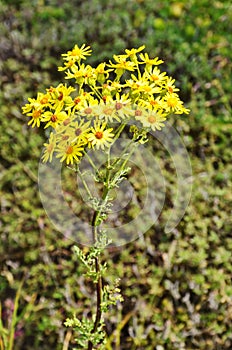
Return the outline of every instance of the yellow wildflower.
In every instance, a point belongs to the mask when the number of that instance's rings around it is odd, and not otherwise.
[[[137,131],[137,136],[145,135],[150,130],[160,130],[163,126],[167,116],[172,113],[179,114],[190,112],[185,108],[178,94],[179,89],[175,85],[175,79],[169,77],[156,66],[164,62],[157,57],[151,59],[147,53],[142,53],[145,47],[144,45],[137,48],[125,49],[124,54],[114,55],[113,60],[108,63],[102,62],[95,68],[90,65],[86,65],[80,61],[85,60],[91,53],[90,47],[84,44],[81,46],[75,45],[73,49],[62,55],[64,62],[63,67],[58,67],[58,71],[65,71],[66,79],[73,79],[79,86],[68,86],[64,84],[48,88],[45,93],[39,92],[36,98],[29,98],[22,111],[30,118],[28,124],[35,127],[45,122],[45,128],[52,127],[57,132],[49,137],[49,142],[45,144],[45,150],[42,161],[51,161],[54,152],[58,152],[57,157],[69,164],[79,160],[86,146],[97,150],[109,147],[114,140],[116,128],[114,124],[131,122],[132,126],[138,120],[141,124],[141,132]],[[139,142],[144,142],[146,138],[142,137]],[[126,78],[120,79],[125,72]]]
[[[115,108],[117,112],[117,115],[121,118],[119,119],[123,119],[131,117],[133,115],[133,111],[132,107],[131,100],[128,93],[126,94],[121,94],[121,96],[118,92],[115,97],[115,102],[114,100],[115,106]]]
[[[87,56],[91,55],[92,49],[91,51],[90,46],[86,46],[84,43],[79,49],[79,46],[77,45],[75,45],[73,49],[64,54],[62,54],[64,60],[70,61],[75,61],[79,62],[82,59],[86,59],[86,55]]]
[[[176,88],[175,84],[174,86],[175,81],[176,80],[171,77],[167,77],[166,80],[165,82],[164,80],[164,87],[167,91],[167,92],[171,93],[179,91],[179,88]]]
[[[53,132],[50,135],[48,143],[44,143],[45,148],[44,153],[42,157],[42,161],[45,162],[51,162],[53,157],[53,154],[55,150],[56,144],[56,137]]]
[[[189,110],[185,108],[184,109],[183,103],[180,99],[178,95],[175,93],[167,93],[163,98],[164,105],[163,103],[163,105],[167,112],[175,112],[175,114],[180,114],[184,113],[188,114],[189,112]]]
[[[102,89],[102,97],[105,102],[107,102],[107,97],[111,96],[109,97],[111,98],[116,93],[121,91],[123,86],[120,82],[108,80],[107,83],[103,84]]]
[[[97,79],[98,82],[102,84],[104,83],[107,78],[108,80],[109,74],[109,72],[113,70],[114,69],[105,69],[106,65],[106,63],[104,62],[102,63],[101,63],[95,68],[95,72]]]
[[[115,121],[119,122],[121,121],[117,114],[117,112],[115,108],[114,109],[114,105],[112,97],[110,98],[108,98],[106,103],[101,102],[99,105],[94,108],[94,112],[95,116],[96,117],[103,122],[109,122],[111,123]]]
[[[58,71],[63,71],[68,69],[75,65],[75,60],[71,59],[69,61],[65,62],[64,61],[64,66],[60,66],[58,67]]]
[[[60,160],[60,162],[66,161],[67,164],[73,164],[75,159],[76,162],[78,162],[82,156],[83,147],[73,143],[60,143],[57,148],[57,153],[56,157],[58,158],[62,158]]]
[[[82,108],[77,111],[78,115],[88,117],[86,118],[91,118],[95,116],[95,109],[97,105],[98,107],[99,102],[98,100],[90,95],[89,94],[88,99],[84,99],[82,104]]]
[[[117,63],[112,63],[110,60],[110,63],[106,66],[112,67],[110,68],[115,68],[115,72],[118,78],[126,71],[134,71],[136,66],[134,62],[128,61],[127,61],[125,57],[121,55],[114,55],[113,57],[116,62]]]
[[[115,97],[109,96],[106,97],[105,102],[101,101],[99,105],[94,108],[94,113],[96,118],[97,117],[101,120],[107,122],[113,123],[115,121],[120,122],[124,119],[130,117],[128,116],[132,115],[132,111],[131,102],[129,98],[128,99],[129,94],[122,94],[116,93]]]
[[[150,84],[146,82],[144,82],[137,88],[139,89],[135,89],[134,93],[141,93],[145,94],[150,95],[156,94],[161,92],[161,88],[155,85],[154,83]]]
[[[42,120],[42,110],[40,109],[33,109],[31,113],[27,113],[27,116],[31,116],[31,120],[28,123],[28,125],[31,125],[33,127],[40,127],[40,124]]]
[[[56,109],[58,110],[50,111],[46,111],[43,115],[41,121],[45,122],[46,124],[44,128],[46,128],[50,126],[55,129],[61,124],[61,122],[65,120],[68,116],[66,112],[62,111],[59,110],[61,109]]]
[[[129,49],[125,49],[125,53],[127,54],[123,55],[125,58],[129,58],[132,62],[137,63],[138,61],[136,54],[144,50],[145,46],[146,45],[143,45],[138,48],[136,50],[135,48]]]
[[[49,101],[52,106],[54,109],[59,108],[67,108],[71,103],[72,105],[72,99],[70,95],[74,90],[75,92],[75,88],[71,87],[72,86],[67,87],[67,86],[68,85],[60,84],[56,87],[51,87],[48,89],[47,90],[47,97],[49,94]]]
[[[145,75],[147,78],[148,79],[156,84],[160,86],[164,81],[166,78],[166,72],[162,72],[161,74],[161,71],[156,67],[154,67],[154,69],[148,73],[149,72],[145,71]]]
[[[138,115],[134,118],[138,120],[139,120],[145,128],[149,128],[153,130],[153,131],[157,130],[161,130],[161,127],[164,127],[164,123],[163,123],[166,119],[166,115],[162,114],[162,112],[160,111],[155,112],[149,111],[147,112],[143,112],[142,115],[138,116]]]
[[[152,110],[156,110],[163,109],[163,105],[164,103],[161,97],[162,96],[157,96],[155,99],[153,95],[149,96],[148,97],[145,101],[144,98],[140,98],[137,103],[138,103],[138,106],[142,106],[144,108]]]
[[[149,71],[150,71],[153,65],[158,65],[164,62],[157,57],[155,58],[150,58],[148,54],[146,53],[143,54],[143,53],[139,55],[141,60],[139,63],[146,64],[145,69]]]
[[[74,121],[70,124],[71,138],[72,142],[75,142],[79,144],[87,144],[88,140],[88,134],[90,130],[90,122],[86,122],[83,120],[79,121]]]
[[[23,114],[27,114],[34,110],[39,109],[41,109],[41,105],[40,104],[37,100],[38,99],[32,98],[28,98],[29,103],[28,103],[24,106],[22,108]]]
[[[113,140],[114,134],[112,133],[113,129],[114,128],[110,128],[106,129],[107,123],[100,124],[102,123],[98,122],[95,122],[93,127],[91,127],[91,131],[88,136],[89,146],[98,150],[99,148],[104,149],[105,147],[109,147]]]
[[[76,81],[79,85],[86,84],[94,85],[97,77],[96,78],[95,69],[88,65],[81,64],[80,67],[74,66],[69,70],[66,72],[66,76],[65,79],[76,79]]]
[[[38,92],[37,97],[37,99],[38,103],[42,106],[40,107],[45,107],[49,105],[50,103],[50,95],[48,93],[44,94],[45,93]]]
[[[82,109],[83,109],[86,104],[85,100],[86,101],[87,101],[94,97],[92,97],[92,93],[86,92],[84,92],[81,90],[78,95],[74,96],[72,101],[72,105],[70,105],[66,108],[69,109],[71,109],[73,113]]]

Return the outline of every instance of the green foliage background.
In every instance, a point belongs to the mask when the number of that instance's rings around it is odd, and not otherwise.
[[[231,194],[232,174],[231,152],[232,138],[231,99],[232,94],[231,75],[231,58],[232,6],[230,1],[205,0],[173,1],[139,0],[91,1],[71,0],[1,0],[0,13],[0,77],[1,81],[0,102],[0,198],[0,231],[1,235],[0,258],[1,269],[0,280],[0,292],[2,304],[9,298],[13,300],[20,281],[24,279],[19,305],[19,321],[14,349],[39,349],[43,350],[62,349],[67,330],[63,326],[64,319],[75,310],[77,315],[90,308],[91,286],[83,279],[81,270],[71,252],[71,243],[52,227],[43,209],[38,195],[37,170],[41,149],[45,139],[44,132],[28,128],[26,119],[21,113],[21,108],[27,98],[64,78],[56,69],[61,62],[60,54],[70,49],[76,43],[86,43],[92,46],[94,54],[88,62],[95,64],[125,49],[145,44],[150,55],[162,58],[167,65],[168,74],[173,76],[181,90],[181,97],[191,110],[191,115],[172,120],[184,141],[190,156],[193,170],[193,194],[185,216],[173,233],[164,234],[165,219],[172,207],[172,198],[169,194],[158,225],[149,230],[143,238],[127,245],[126,249],[106,252],[105,257],[109,262],[109,281],[119,277],[125,302],[109,313],[106,325],[109,337],[107,349],[211,350],[232,348],[232,245]],[[161,159],[171,194],[175,176],[167,159],[156,144],[154,148]],[[67,199],[72,204],[75,193],[71,178],[66,190]],[[137,182],[138,191],[143,191],[142,186]],[[75,205],[81,210],[81,203],[77,201]],[[5,319],[5,327],[10,322]]]

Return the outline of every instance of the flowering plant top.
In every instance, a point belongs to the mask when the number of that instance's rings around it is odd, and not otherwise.
[[[73,49],[63,54],[64,66],[58,67],[58,71],[65,71],[65,79],[74,81],[73,86],[61,83],[56,87],[47,88],[45,93],[38,92],[37,97],[28,99],[28,103],[23,107],[23,113],[30,117],[28,124],[34,127],[43,124],[45,128],[52,127],[49,139],[45,146],[45,150],[42,158],[43,162],[51,162],[54,156],[69,164],[80,161],[86,148],[101,149],[105,150],[117,139],[126,124],[130,124],[134,140],[138,139],[143,143],[149,130],[159,130],[164,126],[164,122],[170,114],[188,114],[189,110],[185,108],[178,94],[179,89],[174,85],[175,80],[168,76],[157,67],[164,62],[158,58],[150,58],[147,53],[141,53],[146,46],[142,46],[137,49],[126,49],[124,54],[113,56],[113,61],[100,63],[96,68],[84,63],[93,50],[84,44],[80,47],[76,44]]]
[[[57,69],[66,73],[65,80],[71,80],[73,84],[61,83],[55,87],[47,88],[45,93],[38,92],[37,97],[28,99],[28,103],[23,107],[23,111],[30,119],[28,123],[33,127],[42,125],[49,130],[49,137],[42,158],[43,162],[51,162],[54,157],[65,163],[78,174],[91,209],[93,213],[91,222],[88,226],[91,230],[91,238],[88,229],[85,233],[82,225],[78,227],[80,220],[72,220],[73,216],[66,215],[63,201],[59,202],[55,207],[59,214],[55,216],[55,222],[61,215],[65,233],[75,231],[74,237],[85,237],[92,246],[85,252],[78,247],[74,247],[75,254],[86,271],[84,276],[92,280],[96,293],[96,311],[91,313],[91,317],[84,316],[80,319],[74,314],[72,318],[66,319],[65,325],[72,328],[78,335],[75,340],[79,347],[90,350],[97,349],[105,349],[106,339],[104,320],[104,314],[110,307],[123,300],[118,287],[118,280],[110,286],[103,279],[107,271],[107,262],[101,262],[100,256],[105,248],[112,242],[112,230],[107,231],[103,225],[113,211],[114,196],[112,193],[128,175],[131,169],[129,165],[130,159],[136,148],[148,140],[148,133],[152,130],[160,130],[165,125],[165,121],[170,114],[188,114],[189,110],[185,108],[178,94],[179,89],[174,85],[175,81],[158,67],[164,62],[158,58],[150,58],[148,54],[143,52],[145,45],[135,49],[126,49],[124,54],[114,55],[112,61],[100,63],[96,68],[84,63],[86,59],[91,53],[90,47],[84,44],[80,47],[76,44],[73,49],[62,55],[65,64]],[[52,200],[51,209],[51,219],[53,219],[53,210],[56,197],[62,198],[62,190],[57,183],[57,177],[55,177],[55,187],[52,180],[47,186],[45,173],[42,173],[43,182],[40,183],[47,208],[50,202],[47,197]],[[147,196],[146,201],[149,207],[147,214],[145,205],[132,221],[137,228],[131,232],[137,231],[140,235],[147,228],[146,219],[150,215],[154,216]],[[117,217],[116,229],[119,233],[115,236],[121,241],[130,237]],[[87,149],[104,151],[93,155],[103,155],[103,160],[100,165],[88,154]],[[124,144],[124,139],[119,139],[126,125],[130,141]],[[112,147],[117,140],[120,145],[120,154],[115,156]],[[94,182],[98,184],[96,191],[88,180],[89,175],[93,175]],[[86,156],[87,168],[82,169],[78,162]],[[60,206],[64,214],[60,215]],[[46,182],[46,188],[42,186]]]

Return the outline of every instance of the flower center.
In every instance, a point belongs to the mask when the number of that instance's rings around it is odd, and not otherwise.
[[[149,116],[148,119],[149,123],[151,123],[152,124],[156,122],[156,118],[153,116]]]
[[[82,100],[79,98],[75,98],[74,101],[75,104],[77,104]]]
[[[141,116],[142,115],[142,111],[140,110],[136,110],[135,112],[135,116]]]
[[[177,104],[177,99],[174,97],[170,97],[169,99],[168,97],[167,103],[169,107],[175,107]]]
[[[56,115],[52,115],[51,117],[51,121],[54,122],[56,122],[58,118],[57,117]]]
[[[99,131],[95,133],[95,137],[98,139],[102,139],[103,135],[103,132]]]
[[[63,121],[63,125],[66,126],[70,123],[70,119],[68,118]]]
[[[72,154],[73,152],[73,146],[68,146],[66,149],[66,154]]]
[[[79,56],[81,54],[81,50],[79,49],[73,49],[71,55],[74,56]]]
[[[123,106],[123,104],[119,102],[116,102],[115,106],[116,110],[120,110]]]
[[[158,81],[159,79],[159,77],[155,75],[151,75],[151,79],[154,81]]]
[[[66,64],[70,67],[74,64],[74,61],[70,61]]]
[[[92,112],[92,108],[89,107],[84,110],[85,114],[91,114]]]
[[[62,135],[62,140],[65,141],[69,139],[69,135]]]
[[[40,101],[41,104],[46,104],[48,102],[48,98],[47,97],[43,97]]]
[[[157,101],[153,100],[149,102],[151,103],[149,104],[153,105],[153,106],[158,104]]]
[[[75,135],[78,136],[82,133],[82,132],[81,128],[77,128],[75,131]]]
[[[113,111],[113,109],[111,108],[106,108],[105,110],[104,108],[104,113],[107,115],[111,115]]]
[[[36,111],[33,111],[32,117],[35,119],[39,118],[41,114],[41,111],[40,111],[34,110]]]
[[[55,145],[51,144],[47,146],[47,151],[48,153],[52,153],[54,148],[54,146]]]
[[[60,102],[63,98],[63,93],[61,91],[58,98],[58,99]]]

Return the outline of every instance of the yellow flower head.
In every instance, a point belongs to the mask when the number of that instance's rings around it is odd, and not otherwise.
[[[164,127],[164,123],[162,123],[166,120],[166,116],[161,113],[163,112],[157,111],[158,112],[150,111],[146,111],[148,112],[144,112],[140,115],[135,116],[135,119],[139,120],[142,125],[146,128],[149,128],[153,130],[153,131],[157,130],[161,130],[161,127]]]
[[[108,65],[109,67],[114,68],[115,68],[115,72],[117,76],[118,80],[120,78],[122,74],[126,71],[134,71],[136,66],[134,62],[130,61],[127,61],[125,57],[122,55],[114,55],[113,57],[116,63],[112,63],[110,60],[110,63]]]
[[[123,55],[125,58],[129,58],[132,62],[137,63],[138,61],[137,57],[137,53],[138,53],[144,50],[145,46],[145,45],[140,46],[138,49],[133,48],[129,50],[130,49],[125,49],[125,53],[127,54]]]
[[[36,109],[32,110],[32,112],[26,114],[29,116],[31,116],[31,120],[28,123],[28,125],[32,125],[32,127],[36,127],[34,126],[40,127],[40,125],[42,118],[42,110],[40,109]]]
[[[100,124],[102,123],[99,122],[95,122],[93,128],[92,126],[91,131],[88,136],[89,146],[90,147],[95,148],[98,150],[99,148],[104,149],[105,147],[109,147],[113,140],[114,134],[112,133],[113,129],[114,128],[110,128],[106,129],[107,125],[107,123]]]
[[[163,98],[164,103],[163,104],[163,105],[167,112],[175,112],[175,114],[180,114],[184,113],[188,114],[189,112],[189,110],[184,107],[182,102],[179,97],[176,93],[167,93]]]
[[[60,160],[60,162],[66,161],[66,163],[67,165],[72,164],[75,162],[73,161],[79,162],[79,161],[82,156],[83,147],[80,146],[74,143],[61,143],[57,148],[57,153],[56,157],[58,158],[62,158]]]
[[[171,93],[179,91],[179,88],[176,88],[175,84],[174,86],[175,81],[176,80],[171,77],[166,77],[166,80],[164,82],[164,88],[165,88],[167,92]]]
[[[157,57],[155,58],[150,58],[148,54],[147,53],[143,53],[139,55],[141,60],[140,64],[141,63],[146,65],[145,68],[146,70],[150,71],[153,65],[159,65],[164,62]]]
[[[90,122],[86,122],[83,120],[79,121],[75,121],[71,122],[70,126],[71,136],[72,142],[75,142],[81,145],[87,144],[88,142],[88,136],[90,129]]]
[[[130,49],[125,49],[126,55],[124,56],[130,57],[135,55],[140,52],[144,50],[145,46],[146,45],[143,45],[141,46],[137,49],[134,48]]]
[[[91,55],[92,49],[91,51],[90,46],[86,46],[84,43],[79,49],[79,46],[77,45],[75,45],[73,49],[64,54],[62,54],[64,60],[69,61],[75,61],[79,62],[82,59],[86,59],[86,55],[87,56]]]
[[[53,132],[50,135],[48,143],[44,143],[45,148],[44,153],[42,157],[42,161],[45,162],[51,162],[53,157],[54,152],[56,147],[56,137]]]
[[[67,85],[61,84],[60,84],[56,87],[51,87],[48,89],[47,90],[47,94],[41,99],[44,100],[45,98],[45,102],[47,98],[48,100],[50,105],[52,105],[54,109],[59,108],[67,108],[71,103],[72,105],[72,99],[70,95],[71,93],[75,91],[75,90],[76,89],[71,86],[67,87]]]
[[[69,69],[74,66],[76,66],[75,64],[75,60],[73,59],[68,60],[70,61],[64,62],[64,66],[60,66],[58,67],[58,71],[63,71]]]
[[[107,78],[108,80],[109,74],[109,72],[114,70],[112,69],[105,69],[106,67],[106,63],[104,62],[102,63],[101,63],[96,67],[95,72],[97,79],[98,82],[102,84],[104,83]]]
[[[79,68],[75,65],[69,70],[66,73],[66,79],[76,79],[76,81],[79,85],[86,84],[94,84],[97,78],[96,74],[95,73],[95,69],[88,65],[81,64]]]
[[[152,95],[145,100],[142,98],[141,97],[138,101],[138,105],[146,109],[153,110],[162,110],[164,106],[164,103],[161,96],[158,96],[156,97]]]
[[[149,72],[145,71],[145,76],[147,76],[147,80],[148,79],[152,82],[159,86],[166,80],[166,72],[161,72],[157,67],[153,67],[155,68]]]
[[[41,119],[41,121],[45,122],[46,124],[44,128],[48,128],[50,126],[55,129],[60,125],[62,121],[64,121],[68,117],[67,113],[58,109],[57,110],[51,111],[46,111],[43,115]]]

